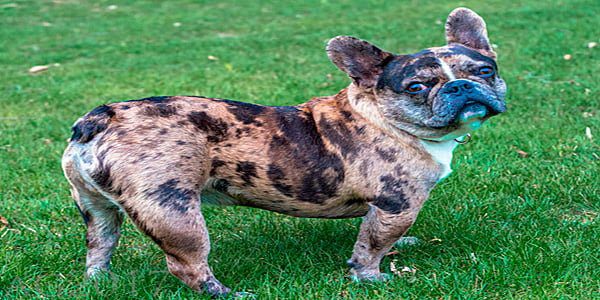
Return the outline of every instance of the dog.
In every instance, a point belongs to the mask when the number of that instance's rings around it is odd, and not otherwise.
[[[452,152],[462,138],[491,117],[506,111],[504,82],[499,76],[495,53],[489,41],[484,19],[467,8],[458,8],[450,13],[445,26],[447,45],[427,49],[410,55],[395,55],[354,37],[338,36],[328,42],[326,50],[331,61],[351,78],[349,86],[333,96],[315,98],[297,106],[270,107],[222,99],[193,96],[163,96],[100,105],[78,120],[72,128],[72,136],[62,159],[62,167],[71,187],[72,195],[87,226],[86,276],[109,270],[110,256],[120,237],[120,227],[125,214],[164,251],[169,271],[194,290],[216,296],[227,295],[232,291],[217,280],[207,262],[210,248],[209,237],[200,204],[238,205],[259,208],[297,217],[322,218],[345,218],[364,217],[352,255],[348,262],[351,276],[358,280],[378,280],[386,278],[379,268],[381,259],[411,226],[433,187],[451,172]]]

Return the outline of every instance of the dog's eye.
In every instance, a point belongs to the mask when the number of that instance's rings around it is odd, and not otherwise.
[[[407,92],[411,94],[416,94],[421,93],[427,90],[429,87],[422,83],[411,83],[406,89]]]
[[[481,67],[478,72],[478,76],[485,78],[490,77],[493,75],[494,75],[495,71],[490,67]]]

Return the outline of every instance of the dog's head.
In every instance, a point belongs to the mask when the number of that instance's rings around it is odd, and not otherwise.
[[[485,21],[474,12],[465,8],[456,8],[448,17],[446,24],[447,46],[426,49],[415,54],[397,55],[384,51],[365,41],[350,37],[342,36],[334,38],[328,43],[327,52],[333,63],[352,78],[354,85],[362,93],[372,95],[368,101],[374,101],[372,107],[377,110],[385,123],[421,138],[432,140],[450,140],[461,136],[477,128],[487,119],[506,110],[504,99],[506,90],[505,83],[499,76],[495,60],[496,56],[488,39]]]

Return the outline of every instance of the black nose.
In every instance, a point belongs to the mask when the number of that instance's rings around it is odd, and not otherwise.
[[[457,80],[455,80],[447,83],[444,87],[442,92],[448,94],[459,95],[464,93],[468,93],[472,91],[474,87],[474,85],[472,81],[461,79]]]

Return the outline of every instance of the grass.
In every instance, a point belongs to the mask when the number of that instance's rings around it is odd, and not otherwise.
[[[434,1],[423,3],[416,1],[294,1],[266,4],[257,1],[86,1],[0,1],[0,214],[9,224],[0,226],[0,299],[58,298],[152,298],[159,299],[202,298],[168,274],[161,251],[128,222],[113,261],[114,277],[92,282],[84,282],[84,227],[72,202],[59,163],[73,121],[100,103],[158,95],[205,95],[273,105],[296,104],[315,96],[333,94],[347,85],[348,79],[328,61],[323,48],[327,39],[340,34],[356,35],[401,54],[444,43],[442,21],[455,6],[469,6],[486,18],[492,42],[498,45],[500,71],[509,86],[509,112],[493,120],[476,133],[473,142],[456,150],[453,175],[436,188],[410,233],[424,242],[385,259],[382,268],[388,272],[391,264],[416,268],[416,274],[399,276],[384,284],[356,284],[344,277],[360,220],[320,220],[298,219],[248,208],[204,208],[213,244],[211,263],[218,278],[235,290],[252,291],[262,298],[349,298],[372,299],[422,298],[529,298],[588,299],[600,297],[599,159],[600,117],[599,47],[588,49],[588,42],[600,42],[600,1]],[[27,74],[30,66],[60,64],[36,75]],[[584,135],[587,126],[595,136],[592,140]]]

